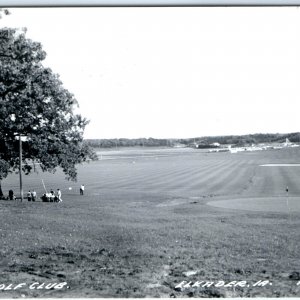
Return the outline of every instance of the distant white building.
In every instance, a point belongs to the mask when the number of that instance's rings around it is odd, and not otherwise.
[[[176,143],[172,146],[175,148],[184,148],[187,146],[185,144],[177,143]]]
[[[220,147],[220,143],[214,142],[216,143],[212,143],[211,145],[216,147]]]
[[[297,144],[293,144],[295,143],[290,142],[288,138],[285,139],[287,140],[283,143],[283,147],[299,147],[299,145]]]
[[[290,147],[292,144],[287,137],[286,140],[284,144],[282,145],[285,147]]]

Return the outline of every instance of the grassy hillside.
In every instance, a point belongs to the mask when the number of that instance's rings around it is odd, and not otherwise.
[[[203,153],[196,150],[115,152],[101,160],[79,167],[79,183],[70,183],[64,180],[62,173],[26,176],[24,182],[26,189],[35,188],[40,194],[44,191],[40,181],[43,177],[47,188],[61,188],[63,195],[62,204],[0,201],[0,230],[1,234],[0,263],[0,276],[3,283],[27,283],[25,287],[15,290],[2,291],[1,297],[122,297],[199,297],[247,297],[264,296],[271,297],[300,296],[300,288],[297,284],[300,275],[299,244],[299,215],[296,211],[277,213],[217,208],[206,204],[211,201],[249,198],[280,197],[285,201],[285,185],[290,187],[290,197],[300,197],[300,168],[294,167],[262,168],[259,164],[276,163],[299,163],[299,149],[286,149],[232,154],[228,153]],[[174,287],[183,280],[190,281],[247,281],[247,287],[205,287],[181,290]],[[60,290],[31,289],[27,287],[34,282],[67,282],[66,286]],[[3,186],[5,192],[12,188],[17,192],[18,176],[11,176],[4,181]],[[253,283],[260,280],[268,280],[273,284],[254,288]],[[86,195],[79,196],[79,186],[83,182],[86,187]]]

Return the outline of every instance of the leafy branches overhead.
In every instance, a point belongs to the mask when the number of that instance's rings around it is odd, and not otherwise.
[[[74,113],[74,107],[78,104],[73,94],[64,88],[58,75],[54,74],[51,69],[43,67],[42,62],[46,56],[40,43],[27,39],[24,30],[5,28],[0,30],[0,161],[0,179],[6,177],[8,170],[14,170],[18,164],[18,144],[16,137],[20,135],[25,136],[27,141],[23,142],[24,171],[31,172],[30,162],[34,161],[39,162],[43,171],[52,171],[60,165],[69,178],[76,179],[76,170],[75,165],[84,161],[95,158],[94,152],[83,143],[83,133],[88,121],[80,115]]]
[[[10,13],[10,11],[8,9],[4,8],[0,8],[0,19],[1,19],[3,15],[9,15]]]

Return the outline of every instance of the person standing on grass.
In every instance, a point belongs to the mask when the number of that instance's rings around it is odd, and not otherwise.
[[[287,185],[286,189],[286,193],[288,197],[288,195],[289,189]]]
[[[35,190],[33,190],[31,194],[32,200],[32,201],[36,201],[37,194]]]
[[[83,184],[80,186],[80,195],[84,195],[84,191],[85,187]]]
[[[62,202],[61,196],[62,194],[60,190],[61,189],[57,189],[57,194],[58,202]]]
[[[50,196],[50,202],[54,202],[55,198],[55,195],[53,190],[51,190],[50,193],[49,198]]]
[[[32,200],[32,196],[30,190],[29,190],[27,194],[27,198],[29,202],[30,201]]]
[[[9,200],[14,200],[15,198],[13,190],[9,190]]]

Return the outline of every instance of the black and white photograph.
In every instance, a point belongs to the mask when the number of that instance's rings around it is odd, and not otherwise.
[[[300,104],[300,9],[294,7],[51,7],[0,7],[0,298],[205,298],[300,297]]]

